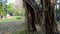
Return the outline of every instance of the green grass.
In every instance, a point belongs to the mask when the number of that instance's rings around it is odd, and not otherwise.
[[[21,17],[17,16],[13,16],[12,18],[8,19],[5,18],[5,19],[0,20],[0,23],[3,23],[1,22],[5,23],[9,22],[20,21],[21,19]]]

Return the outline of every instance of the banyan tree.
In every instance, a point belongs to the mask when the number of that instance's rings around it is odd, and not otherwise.
[[[36,31],[37,31],[37,29],[35,25],[35,23],[38,23],[41,27],[43,34],[59,34],[57,27],[57,23],[55,22],[54,15],[54,11],[55,1],[57,0],[40,0],[39,6],[38,4],[37,4],[35,0],[23,0],[26,10],[27,22],[27,24],[28,30],[29,32],[31,27],[33,32]]]

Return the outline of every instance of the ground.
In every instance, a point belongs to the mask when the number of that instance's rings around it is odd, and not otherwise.
[[[14,19],[10,18],[9,20],[7,19],[3,19],[3,21],[0,20],[0,34],[40,34],[41,32],[41,28],[40,30],[41,26],[37,24],[36,26],[37,30],[37,32],[25,32],[27,31],[26,27],[27,28],[26,24],[27,24],[25,20],[25,17],[21,17],[21,19]],[[60,32],[60,25],[58,21],[58,29]]]
[[[26,24],[25,26],[26,23],[24,19],[24,17],[22,17],[22,19],[17,20],[13,21],[9,20],[11,21],[7,20],[4,20],[4,22],[0,21],[0,34],[16,34],[16,31],[23,31],[26,29]],[[4,23],[5,22],[7,23]],[[19,33],[20,32],[18,32],[18,33]]]

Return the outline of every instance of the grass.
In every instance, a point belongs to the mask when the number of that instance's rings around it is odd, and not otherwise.
[[[9,22],[20,21],[21,19],[21,17],[19,16],[12,16],[12,18],[6,19],[7,18],[0,20],[0,23],[3,23],[1,22],[5,23]]]

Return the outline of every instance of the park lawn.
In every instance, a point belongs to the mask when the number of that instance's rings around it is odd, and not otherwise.
[[[12,16],[11,18],[7,19],[7,18],[0,20],[0,23],[5,23],[9,22],[20,21],[21,19],[21,17],[19,16]]]

